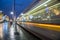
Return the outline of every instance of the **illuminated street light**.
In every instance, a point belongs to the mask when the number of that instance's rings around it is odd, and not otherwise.
[[[13,15],[15,13],[13,12],[9,13]]]

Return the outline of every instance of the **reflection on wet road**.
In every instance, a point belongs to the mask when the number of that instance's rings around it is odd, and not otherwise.
[[[23,29],[17,26],[17,30],[18,28],[17,32],[18,31],[20,35],[16,35],[14,34],[15,30],[13,26],[10,28],[10,39],[8,40],[39,40],[39,39],[29,33]]]

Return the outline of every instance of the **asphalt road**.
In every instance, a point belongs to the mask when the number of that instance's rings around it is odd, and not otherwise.
[[[15,30],[13,26],[10,28],[10,36],[9,40],[41,40],[39,39],[35,36],[33,36],[33,35],[29,33],[25,30],[17,26],[18,31],[17,29],[18,33],[19,31],[19,35],[15,35],[14,32]]]

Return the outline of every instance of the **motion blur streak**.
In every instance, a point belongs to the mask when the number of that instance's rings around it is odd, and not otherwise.
[[[35,27],[38,27],[47,29],[56,31],[60,31],[60,25],[58,25],[46,24],[34,23],[29,22],[25,22],[23,23],[28,25],[29,24]]]

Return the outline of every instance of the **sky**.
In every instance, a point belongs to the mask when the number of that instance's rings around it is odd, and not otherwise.
[[[15,6],[14,13],[16,16],[17,18],[22,12],[23,14],[23,12],[30,4],[34,2],[34,0],[15,0],[15,4],[14,5],[14,0],[0,0],[0,10],[4,12],[3,13],[10,17],[11,19],[12,17],[13,16],[9,13],[14,10],[13,9]]]

